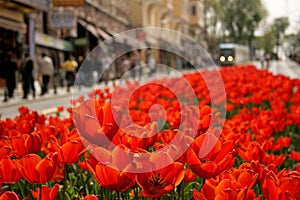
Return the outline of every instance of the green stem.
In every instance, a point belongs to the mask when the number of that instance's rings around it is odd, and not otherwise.
[[[121,200],[120,196],[120,192],[118,190],[117,193],[117,199],[120,200]]]
[[[16,183],[17,187],[20,189],[22,196],[27,196],[24,194],[26,194],[23,187],[22,188],[21,181],[23,180],[20,180],[20,181]]]
[[[103,199],[103,195],[104,197],[103,192],[104,192],[102,186],[100,186],[100,193],[101,197],[100,195],[101,198],[99,199]]]
[[[39,198],[41,200],[42,200],[42,184],[40,184]]]
[[[182,181],[181,186],[181,199],[184,200],[184,187],[185,189],[184,181]]]
[[[137,198],[138,196],[138,188],[136,186],[134,189],[134,198]]]
[[[66,163],[64,171],[64,175],[63,190],[63,200],[66,200],[66,190],[67,184],[68,174],[67,170],[68,166]]]
[[[82,181],[83,187],[83,191],[86,192],[86,185],[87,185],[84,180],[84,178],[82,174],[83,173],[79,173],[80,177]],[[91,191],[87,191],[89,192]],[[89,194],[90,193],[88,193],[88,194]]]

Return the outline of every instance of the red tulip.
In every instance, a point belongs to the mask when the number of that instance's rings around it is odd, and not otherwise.
[[[261,185],[262,191],[266,199],[283,200],[296,199],[300,199],[300,189],[299,191],[300,183],[300,173],[296,171],[289,171],[285,169],[284,169],[277,174],[267,168],[265,168],[263,172],[262,182]]]
[[[49,153],[45,158],[41,159],[38,155],[34,154],[28,154],[21,158],[19,163],[20,163],[22,171],[23,177],[29,182],[33,184],[42,184],[52,179],[56,171],[58,163],[57,161],[58,157],[57,153]]]
[[[90,99],[81,104],[78,108],[73,108],[73,112],[75,124],[81,136],[85,139],[94,144],[109,146],[110,142],[118,130],[118,124],[120,121],[122,116],[120,110],[116,107],[112,107],[111,103],[106,103],[102,106],[95,100]]]
[[[292,160],[296,161],[300,161],[300,153],[296,151],[292,150],[290,156]]]
[[[280,182],[278,178],[273,171],[269,170],[268,171],[265,175],[262,182],[261,186],[262,190],[263,193],[265,198],[268,199],[276,200],[280,200],[280,198],[281,190],[279,186]]]
[[[47,186],[43,185],[42,188],[42,198],[40,199],[40,187],[39,189],[38,187],[36,191],[31,191],[31,193],[36,200],[56,200],[55,199],[58,194],[59,190],[59,186],[60,185],[56,184],[51,188],[50,188]]]
[[[211,178],[219,174],[223,171],[230,168],[233,164],[235,160],[235,146],[234,141],[227,141],[223,142],[219,141],[217,137],[213,134],[209,132],[205,134],[201,135],[197,138],[195,140],[187,151],[187,162],[193,171],[199,176],[206,179]]]
[[[101,147],[97,148],[93,150],[93,155],[90,161],[87,161],[87,165],[89,169],[99,184],[103,187],[111,190],[123,192],[135,186],[135,175],[131,173],[126,172],[126,168],[131,168],[132,163],[127,154],[128,150],[125,146],[117,146],[113,151],[109,151]]]
[[[194,190],[193,195],[195,199],[204,200],[213,200],[217,199],[220,200],[224,199],[235,200],[247,200],[258,199],[261,197],[257,198],[255,192],[251,189],[256,183],[258,179],[258,174],[253,171],[243,168],[247,166],[240,166],[242,167],[237,169],[233,168],[224,172],[215,178],[206,179],[201,191],[201,192]]]
[[[192,172],[188,167],[185,171],[184,181],[188,183],[191,182],[195,181],[197,177],[197,175]]]
[[[81,141],[79,140],[74,140],[68,141],[61,146],[59,145],[58,141],[55,137],[51,137],[50,145],[53,151],[58,153],[58,162],[65,164],[71,165],[77,161],[81,155],[85,150],[85,148]]]
[[[163,195],[168,193],[174,190],[176,186],[180,184],[184,177],[184,165],[181,163],[175,162],[161,169],[156,170],[151,172],[142,173],[138,173],[137,175],[137,179],[136,179],[138,184],[142,189],[140,195],[149,198],[159,198]]]
[[[280,181],[280,187],[283,193],[282,194],[281,199],[300,199],[300,172],[294,171],[289,171],[285,169],[284,169],[278,173],[277,176]]]
[[[0,192],[0,200],[19,200],[19,198],[17,194],[13,192],[9,191],[7,191],[1,194]]]
[[[13,149],[16,153],[17,156],[20,157],[30,153],[38,153],[41,149],[42,145],[42,141],[40,135],[36,133],[31,133],[29,134],[23,134],[12,138],[12,145]]]
[[[12,160],[10,159],[12,158],[6,157],[1,160],[0,161],[0,177],[2,182],[5,183],[11,184],[16,183],[22,178],[21,170],[18,164],[17,165],[17,160]]]
[[[85,196],[83,200],[98,200],[98,198],[94,195],[89,195]]]
[[[157,123],[155,122],[151,124],[150,123],[142,127],[134,125],[135,126],[130,126],[118,131],[113,140],[114,144],[120,144],[124,145],[128,148],[133,152],[138,148],[145,149],[148,147],[153,146],[157,139],[157,134],[158,130]]]
[[[209,199],[205,197],[205,195],[195,189],[194,188],[192,192],[194,200],[207,200]]]
[[[5,157],[10,155],[12,147],[11,149],[11,147],[6,145],[7,146],[1,146],[0,149],[0,160]]]
[[[270,154],[268,154],[265,152],[263,147],[259,143],[255,141],[256,142],[251,142],[246,148],[242,147],[239,152],[239,154],[245,161],[250,162],[253,160],[257,160],[262,163],[265,164],[269,165],[270,164],[280,165],[284,162],[285,158],[286,157],[282,154],[278,155]]]

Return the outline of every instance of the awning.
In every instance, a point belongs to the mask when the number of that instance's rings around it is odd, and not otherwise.
[[[21,22],[17,22],[2,18],[0,18],[0,27],[4,28],[5,29],[12,30],[17,32],[26,33],[26,24]]]
[[[105,40],[111,37],[110,35],[101,29],[99,28],[97,28],[98,34]]]
[[[74,47],[72,43],[68,41],[53,37],[40,32],[35,32],[35,44],[38,45],[43,46],[60,50],[64,51],[68,51],[70,52],[74,51]]]
[[[119,33],[121,34],[117,34],[113,36],[114,41],[122,44],[125,44],[132,47],[139,48],[145,48],[148,46],[145,43],[137,39],[136,38],[126,34],[127,33]]]
[[[93,35],[97,38],[99,37],[97,29],[94,25],[88,24],[86,27],[87,30]]]
[[[92,34],[97,38],[99,37],[97,29],[95,26],[84,21],[85,20],[78,19],[78,23],[82,25],[84,27]]]
[[[151,36],[147,36],[146,42],[153,46],[156,46],[154,47],[158,46],[158,39]]]

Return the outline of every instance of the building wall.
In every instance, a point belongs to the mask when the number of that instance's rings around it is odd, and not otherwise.
[[[144,9],[143,8],[143,2],[140,0],[129,0],[129,15],[130,23],[136,27],[140,27],[144,25],[144,17],[140,17],[146,14]]]
[[[189,14],[190,12],[189,23],[190,26],[189,31],[189,35],[194,39],[199,42],[204,41],[203,37],[201,36],[204,31],[204,7],[203,3],[199,0],[189,0]]]
[[[149,0],[145,1],[141,0],[130,0],[129,17],[130,21],[133,27],[158,27],[171,29],[186,34],[192,38],[197,39],[197,34],[201,34],[204,26],[203,11],[203,2],[200,0]],[[170,37],[166,38],[174,41],[175,38]],[[192,7],[194,7],[195,14],[192,13]]]
[[[124,31],[128,28],[129,24],[129,0],[114,0],[110,1],[104,0],[86,0],[86,5],[83,7],[77,8],[76,11],[77,12],[79,17],[84,19],[89,22],[96,25],[96,26],[101,27],[115,33],[118,33]]]

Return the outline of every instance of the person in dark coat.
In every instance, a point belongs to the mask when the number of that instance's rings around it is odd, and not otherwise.
[[[6,71],[4,63],[5,59],[4,60],[5,55],[3,51],[0,50],[0,80],[1,78],[0,86],[1,88],[5,88],[4,91],[4,98],[3,102],[7,102],[8,100],[8,92],[6,88],[6,78],[5,80],[6,75]]]
[[[35,93],[34,78],[33,76],[34,64],[31,58],[27,55],[26,54],[25,62],[21,70],[23,85],[23,99],[27,99],[31,89],[32,91],[33,98],[35,98]]]
[[[14,96],[14,91],[16,87],[16,74],[17,66],[16,62],[12,60],[12,54],[13,53],[9,52],[8,53],[4,58],[4,64],[3,62],[4,68],[4,78],[6,81],[6,85],[8,93],[8,97],[11,98]]]

